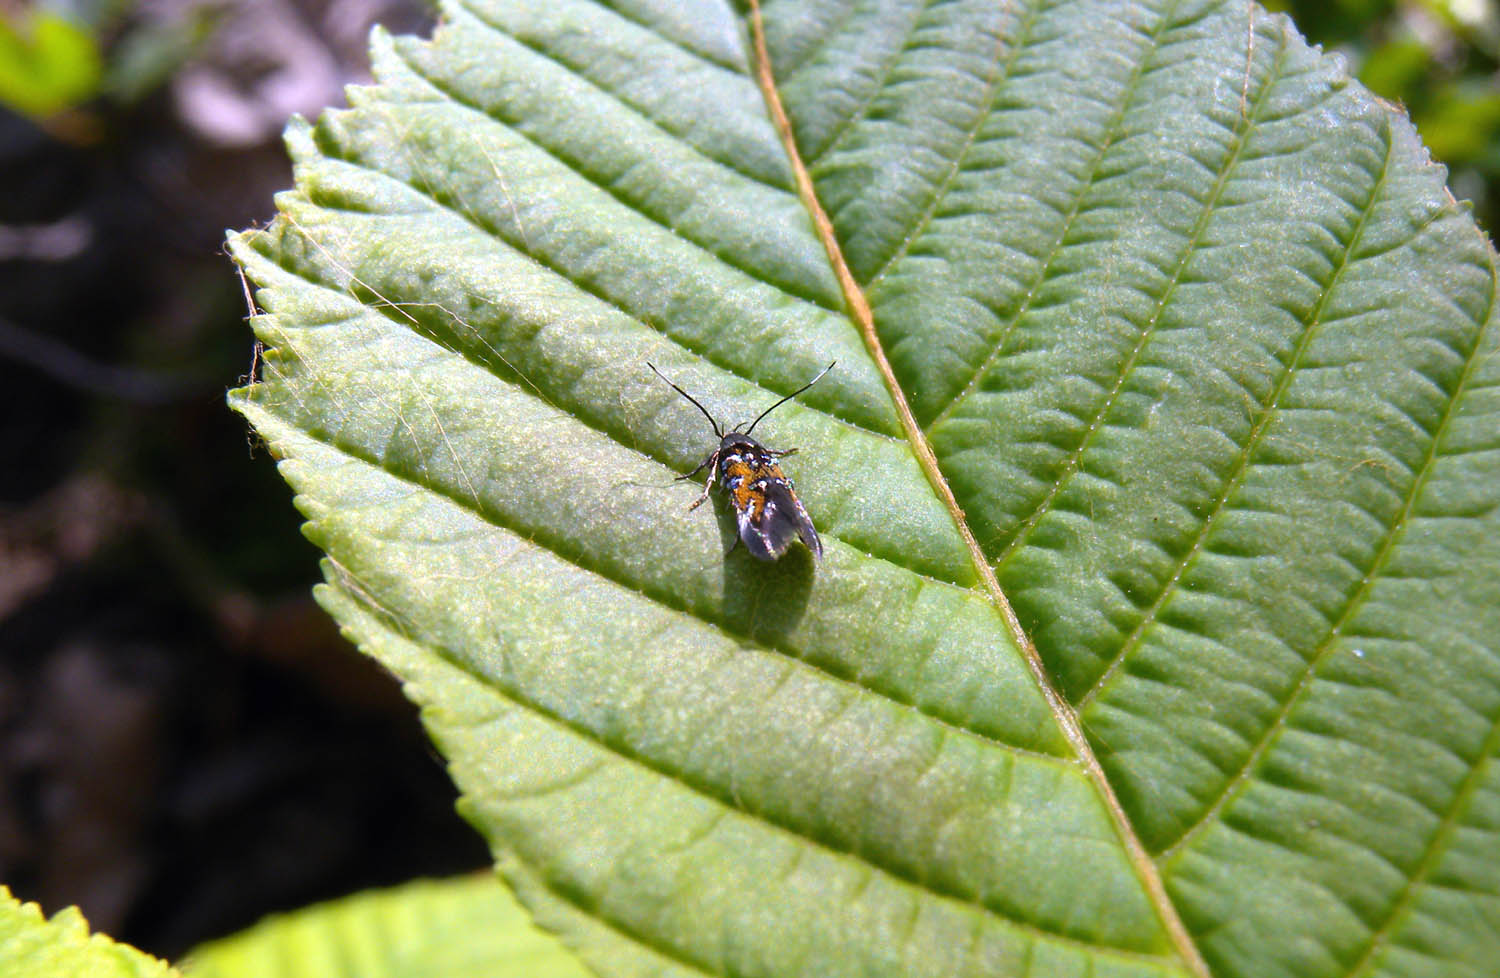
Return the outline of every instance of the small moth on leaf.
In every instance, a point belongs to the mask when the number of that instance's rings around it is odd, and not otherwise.
[[[778,407],[809,389],[834,367],[836,361],[823,369],[807,384],[773,404],[741,432],[738,426],[725,433],[717,420],[697,401],[648,362],[653,372],[705,415],[719,440],[719,446],[692,471],[678,479],[691,479],[706,467],[711,470],[702,494],[689,508],[689,513],[705,502],[716,480],[726,491],[737,515],[738,535],[730,553],[742,541],[753,557],[770,562],[784,555],[794,539],[800,538],[816,558],[822,557],[822,543],[790,480],[782,471],[776,459],[796,453],[797,448],[781,451],[768,449],[751,436],[756,425]]]

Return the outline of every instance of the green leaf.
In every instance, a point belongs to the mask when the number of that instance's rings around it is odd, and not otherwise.
[[[375,35],[376,86],[350,91],[351,108],[288,129],[298,182],[273,225],[230,242],[259,291],[265,377],[231,399],[271,446],[328,561],[320,598],[354,641],[404,678],[506,877],[535,915],[604,975],[1487,975],[1500,955],[1500,533],[1500,410],[1491,251],[1402,117],[1300,39],[1287,21],[1240,2],[796,2],[736,10],[718,2],[454,2],[432,42]],[[733,521],[723,499],[687,514],[698,487],[676,485],[715,445],[704,418],[647,370],[651,361],[729,424],[752,418],[833,360],[839,367],[756,429],[785,460],[828,551],[818,564],[800,546],[775,565],[730,553]]]
[[[97,93],[102,69],[102,61],[97,40],[89,30],[52,11],[28,6],[13,14],[8,10],[0,19],[0,103],[20,113],[40,118],[50,116],[90,98]]]
[[[181,974],[163,962],[128,945],[120,944],[101,934],[89,935],[87,923],[76,907],[69,907],[46,919],[37,903],[20,903],[5,886],[0,886],[0,972],[10,978],[171,978]]]
[[[373,891],[270,918],[241,933],[200,946],[183,963],[191,978],[537,978],[587,978],[589,973],[552,938],[533,927],[524,911],[493,876],[483,875],[443,881],[420,881],[389,890]]]

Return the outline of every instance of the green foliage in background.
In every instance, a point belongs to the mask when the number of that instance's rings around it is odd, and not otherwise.
[[[0,13],[0,105],[42,123],[103,96],[122,108],[140,101],[171,80],[176,73],[196,57],[224,17],[226,8],[207,3],[185,4],[175,17],[140,18],[133,4],[95,3],[23,5],[19,10]]]
[[[1377,94],[1406,107],[1433,156],[1453,169],[1451,183],[1459,196],[1474,201],[1482,226],[1492,234],[1500,220],[1500,60],[1500,7],[1489,0],[1363,0],[1281,0],[1272,7],[1289,11],[1306,35],[1349,59],[1358,77]]]
[[[195,978],[587,978],[589,972],[552,937],[535,928],[524,910],[492,874],[442,881],[420,881],[389,890],[373,891],[268,919],[237,935],[202,945],[187,956],[180,971],[133,948],[89,931],[77,908],[68,908],[47,920],[35,904],[22,904],[0,886],[0,971],[8,978]]]
[[[1500,648],[1500,430],[1492,252],[1403,117],[1302,41],[1288,23],[1240,2],[768,4],[765,35],[778,95],[836,246],[825,252],[763,98],[746,11],[711,2],[487,3],[454,4],[433,42],[376,37],[376,86],[351,93],[351,108],[289,131],[298,176],[275,224],[231,243],[259,291],[265,379],[232,399],[272,447],[328,560],[320,598],[354,640],[405,679],[503,873],[542,922],[605,975],[1486,975],[1500,954]],[[722,504],[687,515],[694,488],[672,484],[712,446],[703,418],[645,370],[653,361],[728,421],[746,420],[836,358],[839,369],[756,431],[772,446],[803,449],[787,462],[829,550],[818,566],[800,548],[775,566],[724,553],[732,525]],[[860,333],[859,299],[867,299],[895,391]]]
[[[102,934],[89,935],[87,923],[76,908],[68,908],[47,919],[36,904],[17,901],[6,887],[0,885],[0,970],[9,978],[172,978],[181,974],[163,962],[126,945],[115,943]]]
[[[389,890],[376,891],[270,918],[242,933],[198,947],[183,963],[189,978],[587,978],[589,973],[552,938],[534,928],[525,912],[492,874],[444,881],[420,881]]]
[[[96,37],[88,28],[57,12],[41,7],[24,6],[18,11],[7,10],[0,14],[0,104],[24,115],[41,118],[57,113],[93,96],[97,90],[102,72],[102,59]]]

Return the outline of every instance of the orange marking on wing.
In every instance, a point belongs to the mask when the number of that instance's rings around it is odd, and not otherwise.
[[[785,480],[778,465],[772,463],[759,466],[752,466],[746,463],[736,462],[730,464],[725,471],[729,478],[739,477],[740,483],[733,491],[733,503],[739,511],[748,511],[751,515],[752,521],[758,523],[762,519],[765,507],[765,492],[755,486],[760,481]]]
[[[747,479],[738,486],[733,492],[733,502],[736,508],[740,510],[753,509],[753,514],[757,521],[764,506],[764,493],[754,488],[751,481]]]

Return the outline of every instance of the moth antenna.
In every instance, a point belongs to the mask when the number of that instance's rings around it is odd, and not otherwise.
[[[836,360],[822,370],[810,381],[802,387],[779,400],[755,419],[745,431],[747,438],[759,422],[778,407],[809,389],[836,365]]]
[[[661,379],[665,382],[684,398],[697,407],[710,422],[716,436],[722,440],[723,433],[719,424],[702,404],[665,376],[651,363],[647,361],[647,366]]]

